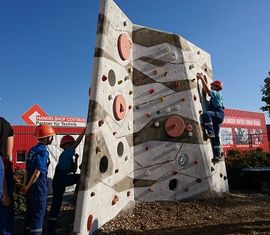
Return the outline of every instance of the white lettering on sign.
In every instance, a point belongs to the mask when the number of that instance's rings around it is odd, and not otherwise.
[[[53,116],[37,116],[36,119],[36,125],[45,124],[53,126],[64,127],[85,127],[86,125],[86,120],[83,118],[71,117]]]
[[[237,125],[252,126],[261,126],[262,124],[261,125],[261,120],[259,119],[247,119],[241,118],[229,117],[225,117],[224,120],[223,124]]]

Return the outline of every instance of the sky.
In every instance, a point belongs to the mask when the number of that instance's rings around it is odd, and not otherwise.
[[[93,59],[99,6],[99,0],[29,0],[25,1],[17,0],[0,0],[0,116],[4,117],[12,124],[25,124],[20,116],[36,103],[49,115],[87,118],[88,106],[88,90],[91,84]],[[211,54],[214,79],[223,81],[224,85],[223,95],[226,108],[262,112],[259,108],[265,104],[261,100],[261,88],[270,68],[270,21],[269,17],[270,1],[266,0],[158,0],[114,0],[125,13],[133,23],[177,34]],[[266,112],[267,124],[270,120]]]

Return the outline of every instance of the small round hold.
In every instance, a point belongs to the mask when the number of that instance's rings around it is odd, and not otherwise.
[[[150,117],[152,115],[150,114],[152,113],[149,112],[145,113],[146,118],[147,117]]]
[[[130,75],[133,71],[132,67],[129,67],[128,69],[128,73],[130,73]]]
[[[93,197],[95,196],[95,192],[91,192],[90,196]]]
[[[118,173],[119,171],[119,169],[115,169],[115,173]]]
[[[132,105],[129,105],[128,108],[131,109],[132,109]]]
[[[191,137],[193,136],[193,132],[189,131],[191,132],[188,132],[188,136]]]
[[[127,192],[127,197],[131,196],[130,195],[130,191]]]
[[[159,110],[155,113],[160,114],[160,111]]]
[[[221,172],[220,175],[221,179],[223,176],[223,174]]]
[[[120,80],[118,82],[119,85],[123,83],[122,82],[124,81]]]
[[[148,169],[145,173],[146,176],[150,176],[151,174],[151,173]]]
[[[163,102],[164,102],[165,98],[166,97],[161,96],[163,97],[160,97],[160,101]]]
[[[197,55],[200,55],[202,53],[199,51],[197,51]]]
[[[133,126],[133,124],[134,123],[130,122],[128,124],[128,130],[132,130]]]
[[[153,94],[155,90],[153,88],[149,90],[149,94]]]
[[[128,161],[129,157],[127,155],[125,158],[125,161]]]
[[[167,109],[166,107],[166,112],[169,113],[171,112],[171,108],[169,106]]]
[[[106,81],[107,80],[107,76],[105,75],[102,76],[102,81]]]
[[[99,133],[98,135],[97,133],[96,137],[96,141],[99,143],[101,138]]]
[[[129,76],[125,76],[124,80],[126,81],[130,79],[130,77]]]
[[[155,122],[155,126],[158,127],[160,126],[160,123],[159,122]]]
[[[128,26],[127,25],[127,21],[124,21],[123,24],[124,27]]]
[[[109,95],[108,98],[108,100],[112,100],[112,95]]]
[[[194,68],[194,67],[193,63],[192,65],[189,65],[189,68],[190,70]]]
[[[133,91],[129,91],[129,95],[132,95],[133,93]]]

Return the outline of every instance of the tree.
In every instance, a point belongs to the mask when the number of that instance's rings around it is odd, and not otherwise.
[[[268,75],[264,80],[264,85],[261,90],[262,94],[262,98],[261,100],[266,103],[266,105],[261,107],[261,110],[266,111],[267,111],[269,116],[270,116],[270,72],[269,70]]]

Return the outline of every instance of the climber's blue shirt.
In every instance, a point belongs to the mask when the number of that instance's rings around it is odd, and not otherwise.
[[[209,110],[214,111],[222,111],[224,110],[223,99],[222,95],[221,93],[217,91],[211,90],[209,94],[210,96],[210,105]]]
[[[59,170],[68,173],[70,173],[72,169],[73,159],[73,157],[75,153],[75,149],[72,147],[68,147],[70,148],[67,148],[60,154],[57,166],[56,165],[56,170]]]

